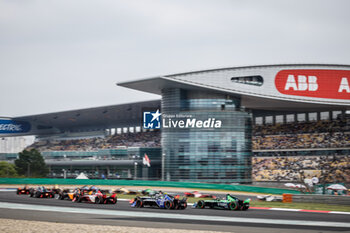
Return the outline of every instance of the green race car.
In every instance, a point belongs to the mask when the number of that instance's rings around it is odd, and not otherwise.
[[[227,193],[226,198],[222,199],[219,198],[211,200],[200,200],[197,202],[193,204],[193,208],[200,208],[202,209],[207,207],[210,208],[226,209],[233,210],[245,210],[249,209],[251,199],[249,198],[245,200],[244,201],[232,196],[228,194]]]

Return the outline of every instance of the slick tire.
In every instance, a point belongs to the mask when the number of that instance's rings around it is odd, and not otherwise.
[[[136,202],[135,207],[138,208],[142,208],[143,206],[143,205],[142,201],[138,199],[137,201],[136,199]]]
[[[172,207],[172,203],[170,201],[166,201],[164,204],[164,208],[167,209],[171,209]]]
[[[181,205],[177,202],[174,202],[171,208],[171,209],[175,209],[178,210],[180,206]]]
[[[205,204],[203,200],[199,200],[197,204],[198,208],[199,208],[203,209],[205,206]]]
[[[229,209],[232,210],[237,210],[239,206],[237,202],[230,202],[228,205]]]
[[[244,204],[242,207],[242,210],[245,211],[249,209],[249,205]]]
[[[103,203],[103,199],[100,197],[96,197],[95,202],[97,204],[102,204]]]

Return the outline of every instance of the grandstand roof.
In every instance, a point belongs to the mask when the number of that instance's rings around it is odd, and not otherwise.
[[[43,134],[62,133],[69,130],[78,132],[83,130],[90,131],[94,131],[103,130],[107,128],[130,127],[128,126],[142,125],[142,112],[148,109],[160,109],[160,100],[155,100],[151,101],[148,101],[133,103],[92,108],[82,109],[60,112],[26,116],[11,118],[14,120],[31,122],[33,130],[29,134]]]
[[[225,93],[240,96],[242,101],[242,105],[249,109],[281,111],[312,111],[350,109],[350,93],[346,93],[345,89],[342,93],[332,93],[338,91],[341,79],[345,74],[350,81],[350,65],[344,65],[297,64],[298,65],[289,64],[287,65],[272,65],[241,67],[227,68],[200,71],[168,75],[127,82],[117,84],[117,85],[146,92],[157,94],[161,94],[161,90],[165,88],[178,88],[190,90],[200,90]],[[308,87],[307,79],[313,80],[310,76],[316,77],[316,91],[311,89],[299,91],[291,88],[285,92],[285,86],[290,73],[296,80],[296,86],[298,86],[298,76],[305,76],[306,81],[304,84]],[[325,95],[331,92],[332,96]],[[254,82],[249,80],[254,78]],[[285,75],[282,77],[278,76]]]
[[[254,116],[271,115],[290,113],[322,111],[341,110],[350,110],[350,95],[347,90],[337,93],[343,77],[347,79],[350,84],[350,65],[297,64],[297,65],[272,65],[226,68],[175,74],[121,83],[116,84],[124,87],[157,94],[161,94],[162,88],[180,88],[190,90],[198,90],[224,93],[240,97],[242,106],[252,111]],[[118,128],[142,125],[142,112],[161,108],[160,100],[148,101],[75,110],[17,117],[8,119],[19,121],[29,122],[31,126],[30,132],[11,134],[2,133],[1,136],[38,135],[46,135],[74,133],[88,136],[90,131],[92,136],[108,128]],[[287,88],[286,83],[291,74],[296,82],[292,89],[285,91]],[[305,76],[304,83],[299,84],[299,76]],[[315,84],[309,84],[308,81],[316,83],[316,89],[312,90],[311,86]],[[294,90],[300,86],[303,90]]]

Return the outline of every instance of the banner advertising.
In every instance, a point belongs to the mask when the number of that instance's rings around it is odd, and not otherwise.
[[[0,135],[3,134],[16,134],[29,132],[31,128],[31,125],[27,122],[10,120],[8,119],[0,119]]]
[[[283,94],[289,95],[309,97],[335,99],[350,100],[350,70],[323,70],[301,69],[297,69],[295,70],[282,70],[278,72],[275,78],[275,85],[278,91]]]

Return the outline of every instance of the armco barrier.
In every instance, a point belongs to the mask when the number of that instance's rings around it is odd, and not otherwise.
[[[74,179],[57,179],[35,178],[0,178],[0,184],[10,184],[47,185],[102,185],[131,186],[172,187],[186,188],[195,189],[214,189],[219,190],[238,191],[260,193],[264,193],[281,195],[284,193],[295,194],[299,194],[300,192],[295,190],[281,189],[271,188],[257,187],[245,185],[236,185],[220,184],[198,183],[173,182],[165,181],[155,181],[133,180],[100,180],[92,179],[94,180]]]
[[[294,203],[316,203],[331,204],[346,205],[350,205],[350,196],[346,196],[328,195],[321,195],[317,194],[311,195],[294,194],[292,198]]]

